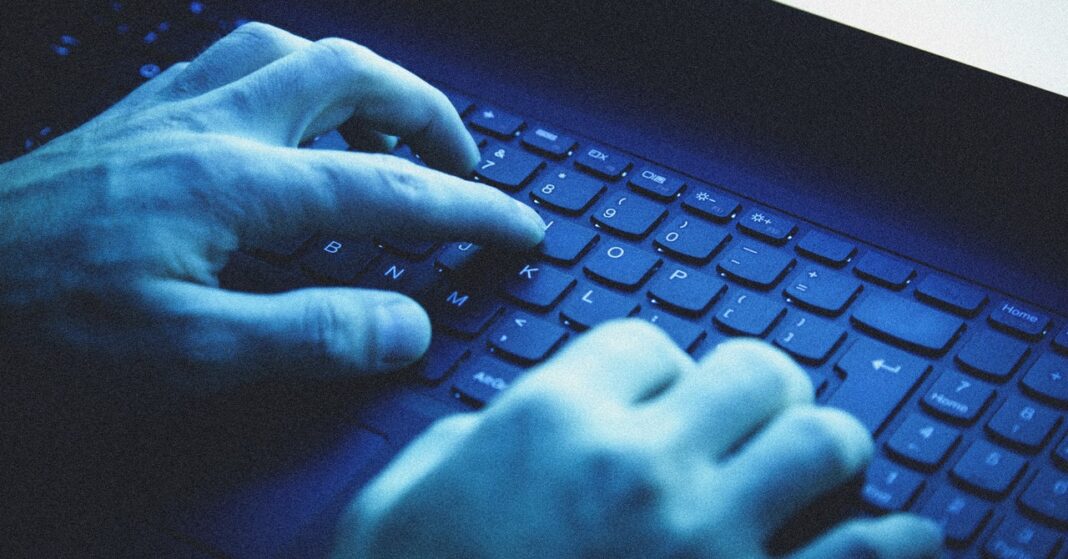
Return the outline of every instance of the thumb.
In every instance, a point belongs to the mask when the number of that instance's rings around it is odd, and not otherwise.
[[[173,355],[194,374],[183,375],[196,383],[195,390],[218,390],[263,379],[303,377],[328,380],[400,369],[420,358],[428,347],[431,335],[430,321],[422,307],[412,299],[394,292],[345,288],[314,288],[269,295],[242,293],[177,281],[167,281],[158,286],[155,297],[164,314],[156,324],[181,330],[163,338],[174,340]]]

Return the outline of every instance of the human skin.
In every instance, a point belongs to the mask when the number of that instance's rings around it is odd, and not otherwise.
[[[335,39],[311,42],[266,25],[249,23],[190,62],[172,67],[84,126],[0,168],[0,334],[25,354],[69,355],[97,375],[89,384],[113,398],[224,393],[259,381],[283,378],[341,379],[388,372],[411,363],[425,352],[432,331],[420,305],[400,294],[348,288],[303,289],[276,295],[237,293],[218,288],[217,274],[235,250],[322,229],[347,237],[392,236],[471,241],[520,251],[538,244],[545,226],[532,210],[491,188],[463,180],[478,160],[477,148],[444,95],[406,71],[351,42]],[[760,342],[731,342],[696,364],[653,326],[625,320],[594,330],[530,374],[481,413],[444,418],[413,444],[355,501],[339,528],[336,556],[573,557],[761,557],[767,537],[794,511],[858,473],[872,452],[865,430],[846,413],[812,407],[812,388],[805,374],[785,356]],[[795,557],[921,557],[937,553],[939,533],[928,521],[903,515],[840,525]],[[373,146],[390,147],[398,136],[412,146],[434,170],[376,153],[297,150],[299,142],[341,126]]]

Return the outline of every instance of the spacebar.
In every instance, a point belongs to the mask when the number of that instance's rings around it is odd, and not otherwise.
[[[857,324],[910,349],[937,355],[944,352],[963,327],[964,321],[916,302],[893,295],[881,293],[873,293],[854,309],[852,317]]]

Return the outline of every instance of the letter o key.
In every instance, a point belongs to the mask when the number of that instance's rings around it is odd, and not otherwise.
[[[624,256],[625,252],[623,248],[618,246],[612,246],[607,249],[606,253],[609,258],[618,259]]]

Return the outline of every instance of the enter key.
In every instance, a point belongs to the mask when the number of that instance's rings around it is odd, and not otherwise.
[[[904,402],[931,367],[926,361],[886,345],[864,338],[857,340],[836,365],[836,369],[845,377],[841,385],[826,404],[848,411],[859,419],[873,435],[877,435],[887,421]]]

